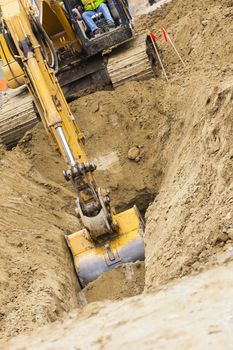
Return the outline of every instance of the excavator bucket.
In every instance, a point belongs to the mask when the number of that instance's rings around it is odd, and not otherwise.
[[[118,266],[128,262],[142,261],[145,259],[144,252],[144,242],[142,236],[144,225],[136,206],[121,213],[114,215],[114,219],[117,223],[119,228],[118,232],[98,241],[93,241],[85,228],[73,234],[65,236],[69,248],[72,254],[76,271],[82,287],[84,287],[105,272],[109,271]]]

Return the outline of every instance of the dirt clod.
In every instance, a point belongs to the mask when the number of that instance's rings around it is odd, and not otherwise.
[[[128,152],[128,159],[138,161],[136,160],[140,159],[139,157],[140,151],[138,147],[134,146],[135,147],[130,148]]]
[[[145,278],[145,270],[144,263],[140,262],[133,263],[124,265],[102,275],[95,281],[89,284],[82,292],[84,295],[87,303],[89,302],[109,300],[120,300],[124,298],[136,295],[141,294],[144,288]]]

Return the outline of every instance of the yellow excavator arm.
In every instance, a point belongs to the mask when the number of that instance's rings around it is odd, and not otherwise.
[[[141,234],[143,230],[143,223],[136,207],[130,209],[117,215],[110,205],[109,191],[98,188],[93,176],[96,166],[89,162],[84,150],[84,137],[77,124],[71,112],[53,71],[47,64],[39,38],[35,35],[36,25],[34,7],[26,0],[0,0],[2,16],[2,33],[0,37],[0,54],[3,59],[8,75],[8,80],[13,85],[25,82],[34,100],[35,105],[47,132],[55,148],[60,151],[68,166],[64,173],[65,179],[72,182],[77,192],[76,209],[77,216],[81,219],[83,230],[65,237],[73,256],[76,270],[81,284],[85,285],[96,278],[102,273],[123,263],[144,259],[144,246]]]

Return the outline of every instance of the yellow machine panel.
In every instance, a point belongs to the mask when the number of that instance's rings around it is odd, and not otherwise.
[[[144,260],[144,244],[142,234],[144,229],[142,220],[140,218],[137,208],[135,207],[113,216],[118,228],[118,232],[110,236],[102,237],[98,242],[93,242],[87,230],[82,230],[73,234],[65,236],[69,247],[72,253],[76,270],[81,284],[83,286],[96,279],[100,275],[124,263],[137,261],[138,260]]]
[[[24,75],[22,70],[18,63],[15,60],[11,54],[8,47],[6,42],[2,34],[0,34],[0,56],[3,62],[3,64],[2,68],[8,87],[13,89],[25,84]]]

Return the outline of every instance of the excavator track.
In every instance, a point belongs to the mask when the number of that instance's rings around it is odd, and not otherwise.
[[[128,81],[137,80],[146,80],[154,77],[154,73],[150,58],[148,54],[145,40],[145,36],[139,36],[131,41],[125,44],[125,46],[117,48],[114,52],[109,55],[108,63],[107,68],[113,87],[115,88],[122,85]]]
[[[9,149],[15,146],[25,133],[33,127],[37,123],[39,119],[36,113],[33,102],[32,98],[29,93],[27,89],[25,87],[15,90],[17,91],[8,90],[5,94],[0,96],[0,143],[2,143]]]

